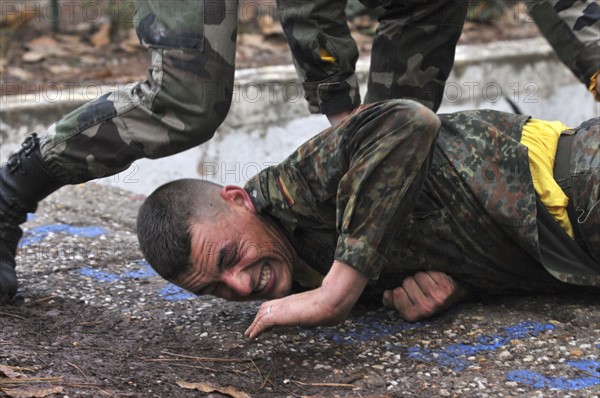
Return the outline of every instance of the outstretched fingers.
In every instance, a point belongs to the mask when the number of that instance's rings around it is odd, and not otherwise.
[[[259,310],[252,323],[245,332],[245,336],[250,339],[254,339],[263,333],[269,330],[277,324],[276,321],[277,317],[275,316],[274,301],[269,301],[264,303],[260,306]]]

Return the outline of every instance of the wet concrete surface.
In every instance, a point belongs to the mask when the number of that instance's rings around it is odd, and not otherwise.
[[[160,397],[250,396],[255,397],[496,397],[501,396],[568,397],[600,396],[600,295],[587,293],[565,296],[482,297],[466,303],[431,321],[408,324],[390,310],[357,308],[342,326],[312,329],[284,328],[267,334],[251,343],[242,336],[261,303],[229,303],[215,298],[195,298],[159,278],[144,261],[136,245],[135,218],[143,197],[130,192],[94,183],[64,188],[42,203],[37,213],[29,218],[18,258],[22,300],[15,305],[0,307],[0,390],[0,396],[11,396],[10,390],[34,387],[60,387],[63,392],[51,396],[86,397],[113,396]],[[31,382],[10,385],[1,365],[18,369]],[[182,382],[199,383],[214,389],[215,393],[187,389]],[[226,396],[225,386],[234,388]],[[49,378],[36,383],[35,378]]]

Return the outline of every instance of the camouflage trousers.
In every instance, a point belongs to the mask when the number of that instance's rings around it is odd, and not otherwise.
[[[371,103],[392,99],[410,99],[418,101],[436,112],[442,101],[445,83],[453,66],[456,44],[461,34],[468,6],[468,0],[360,0],[366,7],[378,9],[379,23],[373,42],[367,93],[364,102]],[[347,0],[315,0],[309,1],[277,0],[281,21],[292,51],[296,68],[302,80],[306,98],[312,113],[332,114],[337,112],[350,111],[362,103],[355,71],[358,50],[348,28],[344,11]],[[323,53],[329,55],[324,60]]]
[[[374,0],[360,0],[366,5],[382,5],[383,11],[379,18],[379,24],[373,43],[368,88],[364,103],[371,103],[395,98],[414,99],[436,112],[443,98],[445,83],[453,66],[456,46],[461,34],[468,7],[468,0],[422,0],[418,1]]]
[[[586,87],[590,86],[592,76],[600,70],[600,5],[597,1],[579,0],[525,0],[529,17],[533,20],[561,60]],[[504,3],[513,3],[515,0],[473,0],[471,4],[471,9],[467,19],[492,22],[500,17],[504,11]],[[515,19],[526,20],[527,16],[514,15]]]
[[[45,163],[58,179],[67,183],[78,183],[117,173],[127,168],[134,161],[142,157],[157,158],[180,152],[209,140],[228,113],[233,89],[238,0],[138,0],[135,26],[140,41],[149,47],[150,67],[148,79],[105,95],[75,110],[48,128],[42,138],[42,153]]]
[[[529,14],[536,23],[563,63],[569,67],[580,81],[588,87],[592,76],[600,70],[600,5],[597,1],[575,0],[566,1],[562,0],[526,0]]]

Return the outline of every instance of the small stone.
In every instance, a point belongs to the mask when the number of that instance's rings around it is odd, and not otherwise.
[[[570,350],[570,355],[576,357],[580,357],[584,355],[584,353],[580,350],[572,350],[571,352]]]

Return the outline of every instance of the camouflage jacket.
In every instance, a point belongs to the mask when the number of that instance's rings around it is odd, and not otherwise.
[[[311,139],[280,164],[264,170],[245,185],[258,211],[277,220],[302,259],[322,275],[327,273],[334,259],[347,263],[371,277],[371,287],[381,289],[399,286],[403,278],[419,270],[434,269],[448,273],[467,286],[489,292],[556,290],[564,285],[543,269],[536,226],[536,198],[530,172],[526,148],[519,143],[523,126],[528,117],[493,111],[462,112],[440,116],[441,128],[432,121],[435,115],[424,116],[423,108],[410,101],[395,101],[364,106],[339,127],[329,129]]]

